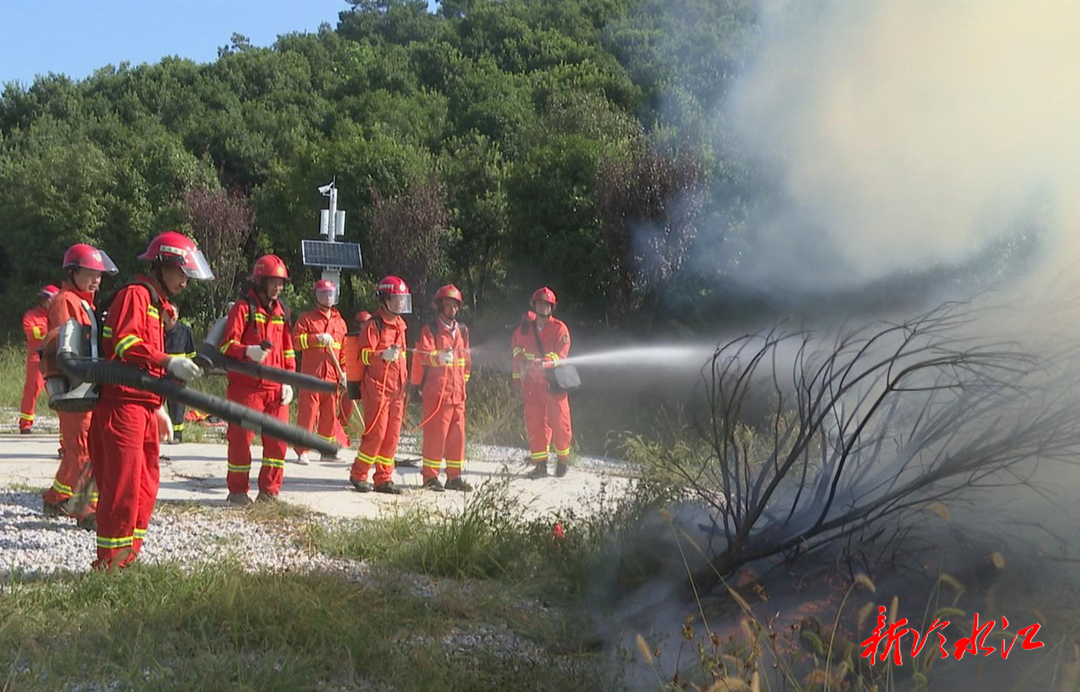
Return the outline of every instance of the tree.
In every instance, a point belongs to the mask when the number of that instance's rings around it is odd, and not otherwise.
[[[644,143],[629,159],[609,157],[601,164],[597,175],[596,206],[601,222],[608,263],[607,288],[609,315],[619,317],[644,308],[648,319],[654,318],[664,286],[668,286],[688,259],[699,228],[705,195],[703,187],[703,169],[697,161],[685,155],[673,159],[651,146]]]
[[[197,314],[208,321],[224,313],[227,302],[235,296],[239,281],[249,264],[244,249],[253,229],[256,213],[242,194],[223,190],[198,187],[187,191],[183,196],[187,209],[187,219],[195,239],[210,263],[215,276],[214,282],[198,282],[202,300]]]
[[[387,196],[373,188],[371,192],[372,204],[367,214],[369,231],[368,253],[380,270],[380,274],[397,274],[406,280],[419,304],[425,304],[431,288],[431,281],[443,267],[444,249],[442,241],[449,225],[449,216],[442,187],[435,178],[414,180],[403,193]]]

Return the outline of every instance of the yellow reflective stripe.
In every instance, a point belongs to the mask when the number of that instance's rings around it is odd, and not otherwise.
[[[227,468],[228,472],[233,473],[250,473],[250,463],[243,465],[228,463]]]
[[[61,483],[57,480],[54,480],[52,484],[52,489],[62,494],[71,495],[72,491],[71,487]]]
[[[147,532],[147,529],[143,529],[135,528],[134,531],[133,538],[139,540],[143,540]]]
[[[109,338],[113,336],[113,330],[111,326],[105,325],[102,330],[103,337]]]
[[[44,337],[44,333],[42,332],[41,328],[37,326],[32,326],[32,332],[33,338],[37,339],[41,339]]]
[[[466,359],[465,358],[461,358],[456,360],[456,365],[459,367],[465,367],[466,363]]]
[[[513,355],[516,356],[522,353],[523,353],[524,349],[520,347],[515,347],[511,350],[513,351]]]
[[[441,364],[438,358],[438,352],[432,352],[429,357],[430,365],[433,367],[440,367]]]
[[[178,424],[174,424],[173,427],[173,431],[176,432],[181,432],[185,429],[185,425],[184,423],[180,423]]]
[[[536,355],[530,352],[523,352],[524,357],[528,360],[534,360],[538,357]]]
[[[301,350],[306,350],[309,348],[308,343],[308,335],[305,333],[300,335],[298,340],[299,344]]]
[[[281,316],[274,316],[270,318],[271,325],[272,324],[284,324],[284,318]]]
[[[155,306],[151,304],[152,305],[148,305],[147,314],[151,317],[159,320],[161,319],[159,310]]]
[[[187,358],[192,358],[196,357],[197,353],[195,352],[187,352],[189,353],[185,354]]]
[[[98,548],[112,549],[117,548],[128,547],[132,545],[134,538],[134,534],[122,537],[109,537],[98,535],[96,539],[96,544]]]
[[[375,458],[360,452],[357,452],[356,459],[362,462],[369,464],[375,464]]]
[[[122,357],[125,352],[135,345],[143,341],[141,338],[135,335],[127,335],[118,341],[115,347],[114,352],[117,357]]]
[[[20,412],[19,417],[23,420],[32,422],[35,418],[34,414],[29,414]]]
[[[512,375],[512,379],[521,379],[522,376],[521,373],[513,373]]]
[[[370,355],[375,352],[371,349],[365,349],[367,348],[361,350],[361,360],[364,365],[370,365]]]
[[[254,321],[258,323],[266,323],[268,317],[264,313],[256,311],[253,316]]]
[[[441,468],[442,461],[425,458],[423,460],[423,466],[427,468],[432,468],[437,469]]]
[[[293,349],[286,349],[284,352],[284,357],[287,358],[295,358],[295,350]]]
[[[532,459],[546,459],[549,453],[546,449],[545,451],[533,452],[530,455]]]
[[[555,362],[559,362],[560,358],[557,353],[552,352],[548,352],[550,353],[545,354],[547,358]]]
[[[166,355],[170,356],[171,357],[184,358],[193,356],[193,354],[181,353],[167,353]]]
[[[283,459],[268,458],[264,457],[261,464],[269,466],[273,468],[284,468],[285,464],[285,460]]]
[[[338,349],[339,351],[342,347],[342,343],[337,341],[333,341],[331,345],[333,346],[331,347]]]
[[[467,383],[470,379],[471,378],[471,374],[468,374],[468,373],[464,375],[464,379]]]
[[[90,494],[90,501],[93,503],[97,503],[99,499],[99,495],[98,491],[92,491]]]
[[[229,347],[240,342],[234,339],[231,339],[223,344],[219,349],[222,354],[225,354]]]
[[[569,455],[570,452],[570,448],[563,449],[561,450],[557,448],[555,448],[555,454],[558,456],[565,456]]]
[[[447,469],[462,469],[464,465],[463,460],[450,460],[446,460],[446,465]]]

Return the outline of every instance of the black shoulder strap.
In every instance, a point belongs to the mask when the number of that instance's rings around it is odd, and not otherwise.
[[[128,285],[137,285],[145,288],[149,291],[151,298],[151,303],[160,310],[163,306],[163,303],[156,289],[150,284],[144,281],[137,281]]]
[[[537,357],[542,360],[544,355],[542,343],[539,330],[534,319],[532,322],[533,334],[537,345],[538,351]]]

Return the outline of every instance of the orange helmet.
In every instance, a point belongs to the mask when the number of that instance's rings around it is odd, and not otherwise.
[[[461,304],[463,304],[463,294],[456,286],[452,284],[441,286],[435,293],[432,303],[437,306],[440,300],[445,299],[452,299],[456,300]]]
[[[373,318],[370,312],[361,310],[354,317],[354,323],[358,325],[365,323]]]
[[[545,286],[538,289],[534,292],[530,300],[530,305],[534,304],[538,300],[550,303],[553,307],[557,305],[557,299],[555,293],[549,288]]]
[[[254,265],[250,278],[252,280],[267,278],[280,278],[288,280],[289,276],[286,266],[283,260],[275,254],[267,254],[257,259]]]

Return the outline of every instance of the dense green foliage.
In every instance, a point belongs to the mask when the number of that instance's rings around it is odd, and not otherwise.
[[[685,192],[672,184],[652,191],[648,174],[635,176],[635,187],[599,196],[604,171],[665,169],[657,154],[701,174],[668,176],[693,183],[697,207],[738,206],[739,166],[722,152],[712,116],[756,33],[751,2],[734,0],[447,0],[432,14],[423,0],[349,0],[336,27],[281,36],[271,48],[255,48],[240,34],[208,65],[171,57],[152,65],[105,67],[81,82],[50,73],[29,85],[7,84],[0,99],[0,295],[7,305],[29,305],[38,285],[59,280],[58,260],[67,244],[84,240],[104,247],[128,275],[138,267],[134,257],[150,235],[169,226],[193,231],[192,190],[242,197],[254,212],[254,231],[242,237],[244,264],[266,248],[280,253],[301,280],[315,276],[299,267],[299,239],[315,235],[322,198],[315,188],[335,178],[349,219],[346,239],[362,242],[369,267],[342,292],[345,309],[363,307],[373,278],[400,271],[394,251],[403,241],[378,225],[385,218],[432,219],[441,224],[436,250],[423,253],[425,284],[414,288],[421,298],[441,281],[454,280],[467,292],[473,323],[503,326],[513,320],[534,284],[547,283],[562,295],[562,314],[579,325],[624,319],[627,305],[654,305],[648,295],[628,296],[625,291],[658,289],[654,282],[627,281],[626,266],[649,267],[653,251],[668,266],[671,252],[692,253],[699,215],[647,219],[674,229],[675,249],[633,242],[637,198],[649,199],[649,217],[664,216],[663,196]],[[205,322],[215,302],[195,289],[180,302],[190,316]],[[690,276],[670,276],[668,289],[701,292]],[[400,206],[410,204],[440,207],[402,216]],[[621,276],[619,308],[612,310],[609,298]],[[18,311],[9,311],[1,327],[13,328]],[[403,230],[430,238],[431,227]]]

